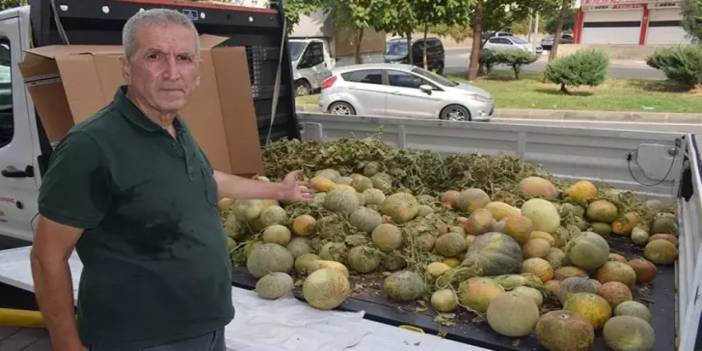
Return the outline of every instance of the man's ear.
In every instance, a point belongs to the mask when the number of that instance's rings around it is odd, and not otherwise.
[[[131,67],[129,61],[126,57],[127,56],[120,56],[121,69],[122,75],[125,81],[128,85],[131,81]]]

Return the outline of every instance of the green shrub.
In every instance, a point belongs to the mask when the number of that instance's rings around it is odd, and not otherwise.
[[[596,86],[604,82],[607,76],[609,59],[606,53],[601,50],[592,49],[580,50],[575,53],[562,58],[557,59],[548,64],[545,73],[545,78],[554,83],[561,85],[561,91],[565,93],[569,93],[566,87],[575,87],[583,85]]]
[[[658,48],[647,60],[648,65],[664,72],[667,78],[691,88],[702,85],[702,45],[691,45],[669,48]]]
[[[538,58],[537,54],[520,50],[493,51],[488,49],[482,49],[479,58],[481,72],[489,74],[492,69],[495,65],[502,64],[510,66],[513,70],[515,75],[515,79],[519,80],[519,74],[523,65],[535,62]]]

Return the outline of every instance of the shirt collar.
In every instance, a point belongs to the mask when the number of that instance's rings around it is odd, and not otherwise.
[[[127,85],[119,87],[114,97],[113,104],[121,113],[125,118],[135,125],[149,132],[156,132],[164,129],[161,126],[151,120],[127,97]],[[187,129],[181,118],[177,115],[174,121],[174,126],[179,134],[183,132]]]

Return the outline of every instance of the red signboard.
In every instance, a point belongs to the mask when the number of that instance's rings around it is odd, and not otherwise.
[[[617,5],[638,4],[651,4],[667,2],[680,2],[676,0],[582,0],[581,3],[582,6],[606,6]]]

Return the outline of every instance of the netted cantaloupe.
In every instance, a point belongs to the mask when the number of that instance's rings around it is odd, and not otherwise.
[[[441,203],[450,208],[455,208],[456,206],[456,201],[458,197],[459,193],[459,192],[454,190],[450,190],[441,194],[440,201],[441,199]]]
[[[314,176],[319,176],[324,177],[333,181],[335,181],[341,176],[340,172],[334,169],[328,168],[326,169],[319,170],[315,172]]]
[[[490,201],[489,195],[482,190],[477,188],[470,188],[460,192],[456,200],[456,209],[463,212],[470,214],[477,209],[485,207]]]
[[[434,247],[437,238],[432,234],[428,233],[426,233],[421,235],[417,238],[416,245],[420,250],[425,251],[431,251]]]
[[[521,273],[530,273],[534,274],[540,278],[542,282],[545,282],[552,279],[554,274],[554,271],[550,263],[542,258],[535,257],[533,258],[529,258],[523,261],[521,267]]]
[[[573,184],[566,190],[566,194],[569,199],[577,203],[584,204],[588,201],[592,200],[596,198],[598,193],[598,189],[592,182],[583,180],[584,181],[579,181]]]
[[[301,237],[296,237],[291,239],[286,248],[290,251],[294,258],[296,258],[302,255],[312,252],[312,249],[307,238]]]
[[[345,262],[346,257],[348,248],[343,242],[329,242],[324,244],[319,251],[319,255],[323,260],[327,260],[341,262]]]
[[[384,281],[383,289],[390,298],[399,301],[406,302],[416,300],[425,294],[426,290],[425,283],[421,275],[415,272],[407,270],[393,273],[387,277]]]
[[[565,254],[561,249],[557,248],[551,248],[545,258],[550,264],[556,270],[562,267],[567,262],[567,258]]]
[[[630,316],[642,319],[650,323],[651,319],[651,313],[647,306],[641,303],[636,301],[631,300],[629,301],[625,301],[619,304],[614,310],[614,316]]]
[[[397,271],[403,269],[407,266],[407,262],[400,251],[395,250],[386,254],[382,264],[385,270],[392,271]]]
[[[608,347],[615,351],[645,351],[652,350],[655,342],[655,333],[653,328],[645,321],[639,318],[628,316],[616,316],[607,321],[603,329],[604,340]]]
[[[490,303],[495,297],[504,292],[504,288],[491,279],[484,277],[474,277],[464,281],[459,285],[458,294],[459,300],[461,304],[475,311],[482,313],[486,312]]]
[[[370,177],[374,188],[381,190],[383,193],[387,194],[392,192],[392,177],[387,174],[388,173],[380,172]]]
[[[484,208],[490,211],[494,219],[498,221],[513,215],[521,215],[521,210],[506,203],[498,201],[493,201],[486,204]]]
[[[359,174],[355,174],[351,176],[352,181],[350,185],[358,192],[361,193],[368,189],[369,189],[373,188],[373,184],[371,179],[365,176]]]
[[[440,276],[451,269],[451,267],[446,264],[442,262],[433,262],[429,264],[428,264],[425,271],[428,274],[432,277],[435,278]]]
[[[637,278],[636,273],[632,267],[625,263],[614,261],[608,261],[597,270],[596,275],[597,280],[603,283],[614,281],[620,282],[630,287],[634,286]]]
[[[315,191],[320,192],[326,192],[331,191],[331,190],[336,184],[335,182],[326,177],[322,176],[314,176],[310,181],[310,185]]]
[[[487,321],[491,328],[496,332],[502,335],[512,337],[521,337],[530,334],[534,328],[539,318],[539,310],[537,306],[531,298],[511,292],[506,292],[497,296],[491,301],[487,310]]]
[[[633,268],[636,274],[636,279],[637,283],[642,284],[648,283],[654,279],[657,273],[657,269],[655,265],[651,262],[644,259],[639,258],[633,259],[626,263]]]
[[[468,276],[473,276],[477,275],[486,276],[506,274],[516,271],[520,266],[523,258],[520,246],[513,238],[501,233],[490,232],[479,236],[472,242],[460,267],[466,268],[468,272]]]
[[[363,168],[363,174],[367,177],[371,177],[376,174],[382,170],[382,166],[379,162],[373,161],[366,163],[364,167]]]
[[[291,234],[290,230],[286,227],[280,224],[276,224],[270,226],[265,229],[262,235],[262,241],[269,243],[275,243],[283,246],[287,246],[291,239]]]
[[[385,252],[389,252],[396,249],[400,248],[402,244],[402,233],[400,229],[396,226],[392,224],[384,223],[379,225],[373,230],[371,235],[373,243],[381,250]]]
[[[536,197],[540,198],[549,199],[554,199],[558,197],[559,192],[557,188],[548,180],[540,177],[533,176],[522,179],[519,184],[519,190],[522,195],[528,198]]]
[[[383,223],[383,218],[378,212],[373,210],[366,207],[361,207],[352,213],[348,221],[355,227],[359,229],[364,232],[369,233],[373,231],[377,226]]]
[[[329,310],[337,307],[342,304],[351,292],[350,285],[348,279],[344,274],[337,270],[329,268],[324,268],[315,271],[308,276],[304,281],[303,286],[303,295],[306,301],[313,307],[323,310]]]
[[[537,323],[535,328],[535,332],[538,342],[545,348],[550,351],[587,351],[591,349],[593,345],[595,336],[594,329],[589,321],[578,314],[570,311],[558,310],[546,313],[542,316]]]
[[[624,284],[620,282],[616,281],[611,281],[605,283],[598,287],[597,294],[603,297],[610,305],[614,309],[621,303],[627,301],[632,300],[632,294],[630,289]]]
[[[365,246],[356,246],[348,251],[347,260],[348,266],[353,270],[360,273],[368,273],[376,270],[382,261],[382,255],[380,251],[376,249]]]
[[[554,271],[554,279],[559,280],[564,280],[571,277],[578,277],[587,278],[588,276],[587,272],[586,272],[580,268],[573,266],[562,266]]]
[[[544,239],[538,238],[530,239],[523,245],[522,250],[525,258],[530,258],[534,257],[545,258],[548,254],[551,248],[550,243]]]
[[[533,230],[543,231],[549,233],[554,233],[560,224],[560,216],[555,206],[551,202],[541,199],[532,199],[525,202],[521,207],[522,215],[531,219],[534,225]]]
[[[651,227],[651,232],[655,234],[660,234],[658,233],[667,234],[677,234],[677,221],[675,215],[671,213],[658,213],[654,218]]]
[[[431,206],[427,205],[419,205],[417,215],[417,217],[424,217],[430,214],[434,213],[434,209]]]
[[[277,299],[290,293],[294,286],[294,282],[291,276],[286,273],[280,272],[274,272],[266,275],[259,279],[256,284],[255,289],[258,295],[266,299]]]
[[[607,200],[596,200],[589,204],[587,210],[586,214],[588,219],[592,222],[598,222],[611,223],[617,219],[618,215],[618,209],[614,204]]]
[[[645,245],[649,240],[650,242],[650,236],[648,232],[641,226],[640,225],[635,227],[634,226],[630,236],[633,243],[640,245]]]
[[[296,272],[300,274],[308,274],[308,267],[307,265],[313,261],[320,260],[322,259],[318,255],[311,253],[306,253],[308,254],[303,254],[297,257],[294,262],[294,267]]]
[[[433,293],[430,301],[434,309],[439,312],[446,313],[451,312],[457,308],[458,304],[458,300],[456,295],[454,291],[450,289],[441,289]]]
[[[360,207],[360,201],[355,190],[337,189],[327,193],[324,202],[324,207],[329,210],[349,215]]]
[[[436,241],[434,247],[435,251],[440,255],[446,257],[455,257],[461,254],[465,253],[467,246],[464,236],[458,233],[448,233],[440,236]]]
[[[342,263],[335,261],[319,259],[320,260],[314,260],[307,262],[306,266],[306,270],[307,274],[309,274],[317,270],[323,269],[327,268],[336,270],[343,274],[344,276],[349,277],[349,271],[347,267]]]
[[[604,237],[606,237],[610,235],[612,231],[611,226],[609,223],[597,222],[591,222],[590,225],[589,231],[594,232]]]
[[[299,216],[298,216],[293,220],[292,227],[294,233],[299,236],[309,236],[315,233],[317,220],[309,214],[304,214]]]
[[[599,235],[591,232],[583,232],[583,233],[571,239],[566,246],[565,252],[570,262],[576,266],[586,270],[593,270],[603,265],[608,260],[609,252],[609,245],[606,240]]]
[[[278,244],[270,243],[265,243],[254,248],[248,258],[246,262],[247,269],[254,277],[259,278],[271,272],[289,272],[293,267],[294,259],[291,253],[284,247]]]
[[[560,289],[558,297],[561,303],[564,304],[573,294],[580,293],[591,293],[596,294],[597,288],[590,279],[582,277],[570,277],[561,281],[560,285]]]
[[[506,218],[505,226],[503,232],[508,235],[515,239],[519,244],[525,244],[528,240],[534,228],[534,222],[528,217],[521,215],[513,215]]]
[[[259,217],[263,208],[263,201],[258,199],[245,199],[241,200],[236,200],[233,204],[232,209],[232,213],[239,219],[245,222],[249,222]]]
[[[677,258],[678,252],[677,247],[669,241],[661,239],[657,239],[649,242],[646,246],[644,250],[644,257],[650,261],[656,264],[673,264]]]
[[[521,286],[514,288],[511,292],[519,295],[527,297],[533,300],[537,306],[537,307],[541,307],[543,303],[543,294],[537,289],[531,287],[525,286]]]
[[[259,220],[261,224],[265,228],[277,224],[282,225],[286,225],[288,221],[288,216],[286,212],[282,207],[278,206],[271,206],[263,209],[260,215]]]
[[[599,295],[591,293],[576,293],[569,296],[562,309],[577,313],[581,315],[591,323],[594,329],[599,329],[603,327],[605,323],[612,315],[612,310],[608,302]]]
[[[377,189],[368,189],[364,191],[363,190],[362,196],[363,194],[365,204],[368,205],[382,205],[382,204],[385,199],[385,195],[381,190]]]
[[[381,210],[384,215],[390,216],[395,223],[404,223],[415,218],[418,212],[419,203],[414,196],[408,193],[397,193],[387,197],[382,203]]]

